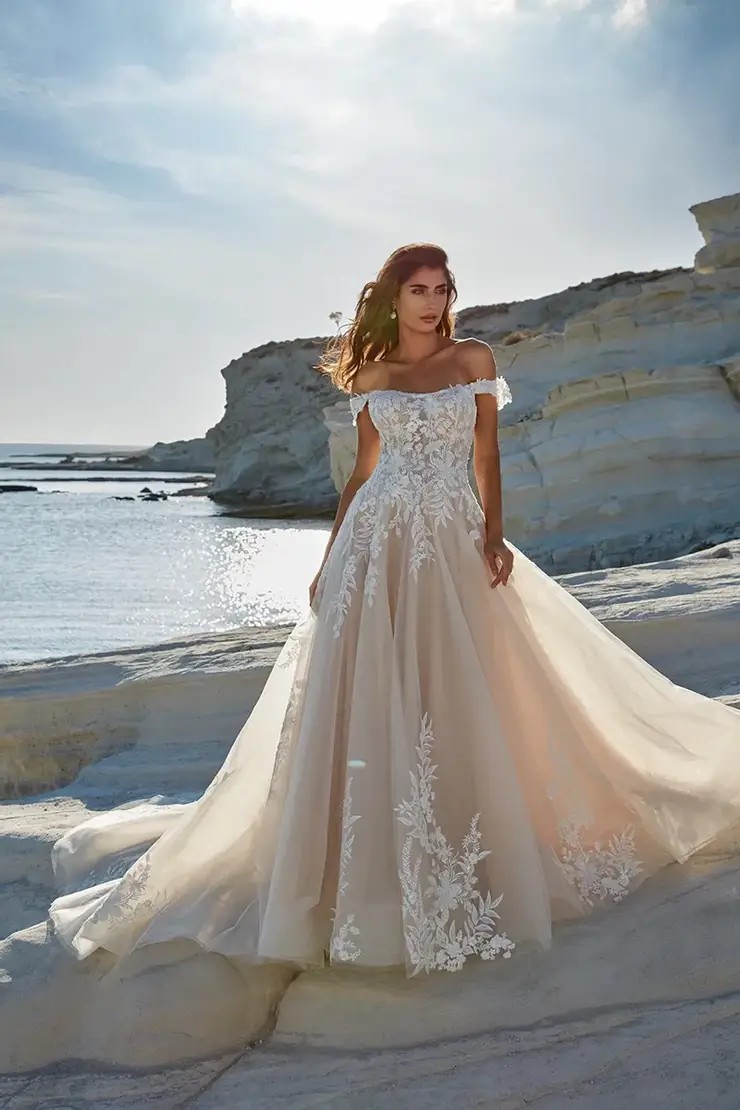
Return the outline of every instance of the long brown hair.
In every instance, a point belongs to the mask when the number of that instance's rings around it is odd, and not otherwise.
[[[346,331],[330,339],[315,369],[329,376],[337,387],[348,392],[359,368],[366,363],[388,354],[398,343],[398,318],[391,319],[392,304],[401,286],[422,266],[444,269],[448,286],[448,297],[444,312],[436,328],[439,334],[450,338],[454,333],[454,318],[451,307],[458,296],[454,277],[449,267],[447,253],[440,247],[431,243],[413,243],[398,248],[392,252],[379,271],[376,279],[365,284],[358,298],[354,317]]]

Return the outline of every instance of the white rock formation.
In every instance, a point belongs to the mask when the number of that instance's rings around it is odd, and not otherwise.
[[[510,382],[514,402],[501,411],[501,441],[506,530],[510,538],[546,569],[566,570],[618,565],[674,555],[740,533],[740,261],[740,194],[693,208],[708,241],[701,272],[684,270],[644,275],[615,275],[597,290],[597,282],[539,300],[460,312],[458,335],[474,334],[492,344],[500,371]],[[353,463],[355,436],[345,399],[325,409],[334,482],[340,489]]]
[[[158,442],[146,450],[121,460],[125,463],[132,462],[142,467],[157,468],[170,471],[203,472],[210,474],[216,470],[216,461],[212,446],[205,436],[197,439],[168,442]]]
[[[740,193],[691,206],[707,245],[696,256],[696,268],[609,275],[538,299],[469,308],[457,314],[457,335],[482,337],[494,347],[501,372],[510,377],[515,403],[502,413],[508,524],[513,541],[522,544],[542,566],[560,570],[612,565],[675,554],[717,537],[735,535],[739,522],[731,491],[740,478],[738,443],[740,328],[740,197]],[[141,458],[169,469],[217,471],[208,493],[215,501],[251,514],[289,516],[332,515],[353,458],[354,438],[345,397],[313,369],[326,340],[320,337],[264,344],[232,361],[222,372],[226,386],[225,416],[200,439],[156,444]]]
[[[695,217],[706,244],[695,256],[695,268],[698,272],[709,273],[722,268],[740,266],[740,194],[733,194],[691,206],[690,210]]]
[[[207,786],[257,698],[288,627],[192,637],[168,644],[0,669],[0,938],[0,1060],[0,1102],[16,1106],[129,1107],[148,1104],[238,1108],[359,1106],[432,1110],[441,1106],[536,1104],[551,1110],[735,1106],[740,1075],[735,1036],[740,1009],[740,958],[737,944],[740,829],[681,866],[667,868],[619,906],[557,930],[553,949],[493,966],[473,964],[457,975],[408,980],[398,972],[325,971],[297,976],[280,966],[242,967],[184,941],[144,948],[119,965],[103,952],[76,962],[46,930],[46,910],[55,893],[49,849],[61,832],[104,808],[146,798],[189,801]],[[737,253],[737,197],[692,208],[708,241],[695,270],[616,276],[533,301],[461,312],[459,334],[477,334],[493,343],[516,400],[501,413],[507,521],[512,539],[551,567],[602,566],[717,541],[737,523],[740,264]],[[322,340],[262,347],[227,367],[227,414],[207,435],[218,461],[221,500],[282,511],[326,510],[351,463],[353,435],[345,399],[321,411],[337,394],[312,369]],[[567,575],[560,580],[614,632],[673,680],[740,708],[739,539],[676,559]],[[245,1049],[274,1028],[269,1044]]]
[[[734,834],[682,866],[668,868],[617,909],[558,931],[555,948],[497,968],[477,965],[462,975],[409,981],[401,975],[325,972],[291,978],[284,968],[241,967],[183,941],[144,948],[118,966],[103,952],[77,962],[46,932],[46,909],[54,893],[50,846],[66,828],[105,808],[136,799],[191,800],[205,789],[258,696],[288,627],[189,638],[168,644],[3,668],[0,672],[0,768],[6,799],[0,806],[0,916],[6,941],[0,941],[0,1073],[23,1072],[68,1059],[128,1068],[174,1065],[173,1086],[205,1082],[202,1062],[189,1071],[179,1064],[232,1054],[270,1029],[282,996],[273,1052],[290,1049],[288,1057],[261,1057],[265,1070],[256,1086],[234,1069],[209,1091],[210,1105],[259,1107],[271,1083],[301,1095],[301,1076],[320,1079],[315,1046],[340,1052],[361,1044],[392,1050],[391,1070],[422,1068],[441,1038],[458,1037],[456,1050],[475,1076],[483,1065],[480,1037],[503,1037],[500,1056],[488,1054],[488,1082],[506,1089],[505,1059],[531,1048],[532,1068],[519,1078],[522,1097],[540,1087],[537,1060],[546,1047],[542,1019],[563,1030],[562,1082],[576,1083],[625,1043],[627,1020],[667,1047],[683,1028],[699,1036],[710,1003],[727,1023],[740,983],[736,892],[740,871]],[[740,540],[721,547],[657,564],[569,575],[560,580],[614,631],[675,681],[740,706],[740,644],[738,640]],[[92,1074],[89,1105],[127,1104],[131,1086]],[[359,1093],[383,1081],[379,1069],[355,1073]],[[598,1043],[578,1045],[582,1029],[599,1027]],[[41,1091],[49,1076],[17,1081]],[[338,1076],[328,1089],[339,1101],[345,1095]],[[412,1106],[437,1106],[421,1090]],[[14,1091],[6,1074],[0,1094]],[[518,1046],[505,1030],[517,1025]]]
[[[205,436],[197,439],[176,441],[169,443],[158,442],[151,447],[146,454],[153,464],[157,464],[167,469],[178,469],[213,472],[216,467],[216,460],[212,445]]]
[[[41,1060],[89,1060],[117,1065],[142,1067],[213,1056],[252,1043],[270,1031],[272,1008],[278,1003],[294,973],[285,967],[274,965],[252,968],[243,975],[235,964],[218,955],[201,951],[195,943],[175,942],[136,952],[116,965],[106,952],[93,953],[81,966],[50,939],[45,925],[39,924],[0,942],[0,960],[3,976],[3,998],[0,1007],[0,1064],[4,1071],[21,1071],[38,1066]]]
[[[226,408],[221,421],[205,433],[217,461],[217,478],[208,495],[218,502],[259,512],[264,509],[305,516],[334,510],[338,498],[331,477],[321,408],[338,395],[330,380],[313,369],[320,356],[325,341],[319,338],[269,343],[244,354],[221,371],[226,383]]]

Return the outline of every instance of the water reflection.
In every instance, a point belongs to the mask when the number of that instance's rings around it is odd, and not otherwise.
[[[104,496],[48,497],[20,494],[0,499],[0,663],[25,661],[162,641],[179,636],[253,625],[263,626],[296,620],[308,604],[308,586],[319,565],[331,526],[329,521],[254,521],[220,516],[208,500],[175,497],[165,502],[118,502]]]

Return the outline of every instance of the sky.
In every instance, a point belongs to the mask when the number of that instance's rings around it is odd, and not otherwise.
[[[200,436],[224,413],[223,365],[263,342],[332,334],[331,312],[351,317],[358,293],[395,247],[414,240],[436,241],[447,250],[459,290],[458,307],[542,296],[614,271],[690,266],[702,242],[688,206],[740,189],[740,5],[731,0],[79,0],[0,0],[0,442],[148,443]]]

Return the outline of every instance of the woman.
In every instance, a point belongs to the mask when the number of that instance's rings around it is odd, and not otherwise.
[[[357,461],[342,494],[322,565],[310,588],[308,609],[285,643],[252,712],[204,796],[188,805],[135,804],[95,818],[62,837],[53,848],[54,869],[66,890],[49,909],[58,936],[80,959],[100,946],[122,956],[140,946],[182,936],[239,960],[377,967],[404,965],[407,973],[459,970],[470,957],[508,958],[526,943],[549,946],[553,921],[577,918],[621,900],[660,867],[686,858],[740,819],[740,713],[670,682],[611,633],[503,536],[496,418],[511,394],[486,343],[454,340],[450,309],[457,293],[444,251],[429,244],[415,244],[396,250],[360,295],[352,328],[329,347],[319,368],[346,390],[357,431]],[[470,487],[467,468],[472,445],[480,504]]]

